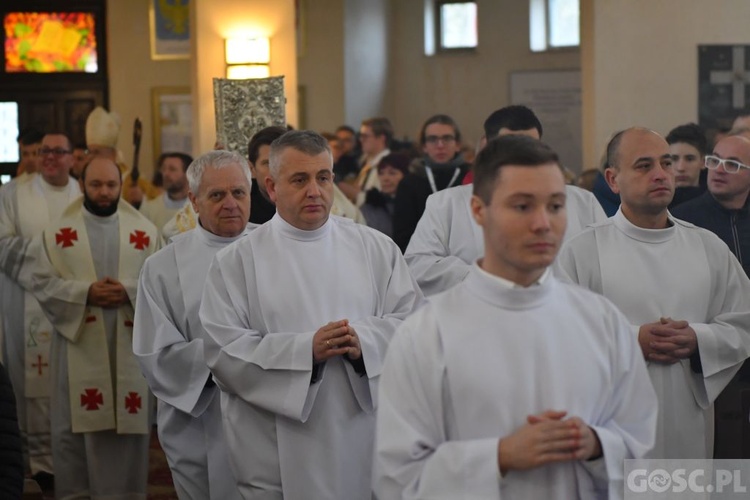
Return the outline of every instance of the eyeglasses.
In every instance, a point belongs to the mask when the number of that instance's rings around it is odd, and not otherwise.
[[[727,159],[723,159],[716,156],[710,155],[705,156],[705,167],[711,170],[715,170],[719,168],[722,164],[725,172],[733,174],[739,172],[740,168],[750,169],[750,166],[744,164],[738,161]]]
[[[455,136],[451,135],[447,135],[439,136],[430,135],[425,137],[425,142],[429,144],[436,144],[440,142],[444,144],[448,144],[452,143],[456,140]]]
[[[38,150],[39,155],[44,156],[51,154],[56,157],[63,156],[68,154],[72,154],[72,151],[61,148],[54,148],[43,147]]]

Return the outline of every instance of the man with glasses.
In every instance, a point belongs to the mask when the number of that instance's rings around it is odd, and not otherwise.
[[[631,128],[616,134],[607,147],[606,181],[612,190],[620,195],[621,205],[617,213],[605,222],[593,225],[568,241],[560,251],[557,264],[562,273],[575,282],[607,297],[625,313],[639,342],[659,403],[656,443],[651,458],[705,459],[713,456],[713,403],[750,354],[750,281],[729,249],[711,232],[672,217],[667,209],[675,189],[673,162],[667,142],[655,132],[642,128]],[[714,152],[727,157],[737,154],[722,146]]]
[[[69,138],[60,132],[44,135],[39,151],[39,175],[30,176],[28,181],[11,183],[0,191],[0,270],[4,275],[0,305],[5,339],[5,364],[11,377],[17,402],[19,422],[23,437],[27,466],[45,488],[52,472],[50,421],[49,351],[52,329],[35,298],[29,293],[32,264],[29,251],[39,242],[36,238],[48,224],[54,221],[74,199],[80,196],[78,184],[68,175],[73,164],[72,147]]]
[[[708,192],[675,208],[672,213],[677,218],[685,220],[712,232],[724,241],[742,265],[746,274],[750,277],[750,211],[748,207],[748,195],[750,191],[750,140],[740,135],[725,137],[717,143],[712,154],[705,157],[705,164],[708,170]],[[737,376],[717,400],[716,405],[716,443],[715,458],[750,458],[750,450],[742,451],[742,426],[746,425],[747,415],[742,409],[741,391],[750,387],[750,364],[742,368]]]
[[[399,185],[396,195],[393,220],[393,239],[404,252],[424,211],[427,198],[434,193],[458,185],[470,169],[470,165],[465,161],[460,153],[461,145],[461,132],[453,119],[446,115],[434,115],[426,120],[421,129],[419,139],[424,156],[411,164],[410,169],[411,174],[406,176]]]

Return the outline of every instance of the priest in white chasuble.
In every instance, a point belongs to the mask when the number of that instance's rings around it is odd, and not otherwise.
[[[463,283],[435,297],[400,326],[390,346],[383,366],[376,437],[375,494],[379,500],[410,498],[451,499],[576,499],[623,498],[623,460],[641,457],[653,446],[656,422],[656,398],[635,339],[626,320],[611,302],[582,288],[557,281],[550,269],[566,229],[566,189],[557,154],[538,140],[518,135],[492,140],[477,156],[471,210],[484,235],[484,257],[475,262]]]
[[[371,478],[377,391],[384,355],[397,325],[421,304],[422,297],[395,243],[383,234],[344,218],[329,215],[333,193],[332,157],[327,140],[312,131],[290,131],[271,144],[268,191],[278,210],[274,217],[247,236],[218,252],[208,273],[199,315],[205,332],[204,349],[207,362],[222,392],[223,420],[230,456],[241,494],[246,498],[281,499],[371,499]]]
[[[69,175],[73,162],[72,145],[66,135],[55,133],[43,136],[40,152],[40,168],[38,173],[31,173],[23,180],[13,182],[0,188],[0,313],[5,344],[3,362],[7,368],[12,381],[18,408],[19,424],[24,440],[24,451],[31,474],[53,473],[50,433],[50,411],[49,352],[52,329],[37,301],[30,292],[31,260],[29,256],[40,240],[36,239],[48,224],[56,219],[70,203],[80,196],[78,184]]]
[[[621,209],[607,222],[594,225],[566,243],[559,256],[558,265],[566,277],[612,300],[628,317],[633,337],[638,341],[659,401],[659,414],[656,445],[652,453],[653,458],[703,459],[712,457],[713,439],[713,402],[750,354],[750,282],[728,247],[711,232],[672,217],[666,209],[674,194],[674,175],[668,143],[655,132],[641,128],[631,128],[616,134],[608,145],[605,176],[609,185],[621,198]]]
[[[33,277],[33,290],[54,329],[51,348],[52,416],[52,448],[56,471],[56,496],[60,498],[79,497],[117,499],[146,498],[149,434],[148,387],[132,352],[133,306],[135,302],[138,275],[145,260],[160,247],[160,238],[154,225],[120,198],[122,179],[117,165],[109,159],[95,157],[83,170],[84,197],[67,208],[58,219],[44,230],[42,248],[37,256]]]
[[[171,243],[148,259],[144,265],[140,277],[133,335],[133,350],[152,391],[157,398],[158,433],[171,469],[175,487],[180,498],[228,500],[241,498],[230,465],[222,427],[219,391],[211,376],[203,355],[203,339],[205,335],[199,319],[199,309],[202,291],[212,259],[219,250],[247,234],[255,225],[246,223],[250,212],[251,195],[250,170],[247,161],[236,153],[225,151],[211,151],[194,160],[186,171],[190,186],[189,197],[199,219],[198,227],[172,238]]]

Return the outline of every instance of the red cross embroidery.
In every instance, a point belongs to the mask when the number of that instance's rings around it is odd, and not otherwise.
[[[81,406],[83,407],[85,406],[86,411],[99,410],[99,405],[103,405],[103,396],[101,392],[96,388],[88,388],[84,390],[84,394],[80,394]]]
[[[40,377],[43,373],[43,368],[49,366],[48,363],[43,363],[42,361],[42,357],[41,355],[37,355],[37,363],[32,363],[31,366],[38,369],[38,374]]]
[[[133,322],[129,320],[125,320],[124,322],[124,326],[127,327],[133,327]]]
[[[77,231],[69,227],[61,228],[60,232],[55,234],[56,244],[59,245],[61,244],[62,248],[70,247],[73,246],[73,242],[77,240]]]
[[[136,230],[130,234],[130,243],[134,245],[135,249],[142,250],[149,246],[150,240],[149,236],[145,232],[141,230]]]
[[[96,321],[96,316],[94,315],[90,315],[85,318],[85,323],[91,323]]]
[[[141,398],[137,392],[129,392],[127,397],[125,399],[125,405],[128,410],[128,413],[133,414],[137,414],[141,406]]]

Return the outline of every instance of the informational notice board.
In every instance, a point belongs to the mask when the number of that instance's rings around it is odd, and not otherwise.
[[[523,104],[532,109],[538,117],[543,127],[543,141],[550,145],[558,154],[564,166],[577,174],[587,166],[582,166],[582,116],[581,93],[581,75],[579,70],[546,70],[542,71],[532,71],[512,72],[510,78],[510,104]]]

